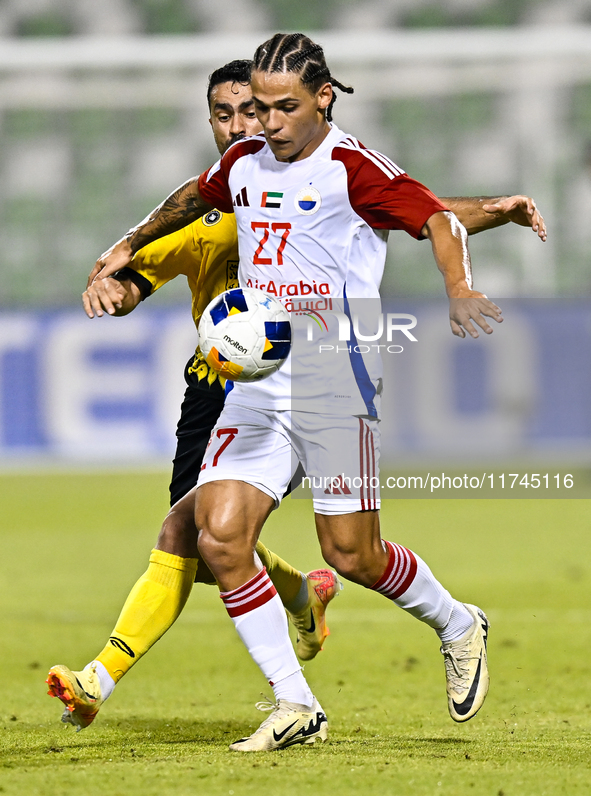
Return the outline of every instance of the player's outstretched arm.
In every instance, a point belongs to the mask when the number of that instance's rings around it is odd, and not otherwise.
[[[93,281],[82,295],[84,309],[89,318],[100,317],[106,312],[111,315],[118,316],[126,315],[133,311],[142,299],[141,290],[129,279],[121,280],[110,277],[102,278]]]
[[[524,195],[516,195],[500,197],[451,197],[441,198],[442,202],[453,212],[464,226],[469,234],[473,234],[509,223],[513,223],[530,228],[535,232],[542,241],[546,241],[547,231],[544,220],[532,198]]]
[[[493,319],[497,322],[502,322],[501,310],[483,294],[472,290],[471,262],[467,242],[467,234],[465,229],[452,212],[438,212],[430,217],[422,230],[422,234],[430,239],[436,263],[444,278],[446,292],[450,301],[450,322],[452,333],[463,338],[469,333],[474,339],[480,336],[474,324],[490,335],[493,330],[486,320],[485,316]]]
[[[183,228],[214,208],[201,198],[197,185],[197,178],[192,178],[179,187],[141,222],[99,257],[88,279],[88,287],[99,274],[103,279],[129,265],[134,254],[149,243]]]

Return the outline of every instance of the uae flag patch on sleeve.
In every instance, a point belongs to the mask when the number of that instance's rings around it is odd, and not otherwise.
[[[269,191],[267,192],[263,192],[262,195],[261,208],[270,208],[277,209],[281,208],[284,194],[281,192],[273,192]]]

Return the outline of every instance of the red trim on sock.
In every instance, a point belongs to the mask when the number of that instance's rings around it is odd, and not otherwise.
[[[384,539],[383,542],[386,546],[389,554],[389,558],[388,563],[385,570],[383,574],[370,588],[377,591],[381,588],[388,578],[394,566],[396,555],[393,545]]]
[[[389,552],[389,560],[383,575],[371,588],[379,592],[391,600],[399,598],[410,586],[414,580],[417,570],[417,563],[414,554],[406,548],[388,541],[384,540]]]
[[[253,610],[265,604],[275,596],[277,592],[266,571],[265,566],[261,571],[246,583],[234,590],[220,593],[220,596],[224,603],[228,613],[232,618],[240,616]]]

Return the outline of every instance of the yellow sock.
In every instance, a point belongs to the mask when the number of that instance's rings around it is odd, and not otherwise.
[[[267,570],[268,574],[276,589],[285,607],[292,611],[301,610],[307,599],[307,588],[305,578],[303,574],[266,547],[259,541],[256,546],[256,551]],[[304,603],[300,606],[305,593]]]
[[[170,627],[179,616],[188,598],[194,581],[198,559],[180,557],[155,549],[151,553],[149,567],[133,587],[125,603],[108,643],[96,659],[101,662],[116,682],[143,656]]]

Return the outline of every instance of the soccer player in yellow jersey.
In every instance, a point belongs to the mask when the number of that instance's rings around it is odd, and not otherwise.
[[[238,255],[235,217],[231,214],[226,214],[213,210],[197,222],[142,249],[135,257],[132,268],[126,268],[118,274],[116,280],[99,280],[98,285],[121,295],[123,307],[114,314],[123,314],[171,280],[181,275],[186,276],[192,295],[192,314],[196,327],[205,308],[214,297],[226,290],[238,286]],[[195,485],[201,463],[201,459],[213,425],[223,407],[225,379],[209,368],[198,347],[185,368],[186,391],[177,432],[177,448],[170,487],[172,506]],[[91,295],[94,288],[89,288],[84,297]],[[104,286],[107,281],[116,283]]]
[[[177,430],[177,446],[170,489],[172,509],[165,520],[148,569],[131,591],[107,646],[83,672],[72,672],[64,666],[51,667],[48,679],[50,695],[59,697],[66,706],[62,719],[81,729],[89,725],[117,682],[175,621],[187,600],[194,580],[211,583],[213,578],[205,565],[198,566],[195,528],[177,504],[194,488],[209,435],[222,409],[224,399],[223,380],[208,367],[198,349],[184,370],[187,387]],[[83,301],[88,317],[128,314],[153,292],[181,274],[187,278],[192,294],[192,312],[196,324],[209,301],[221,292],[237,285],[238,253],[235,217],[214,209],[195,222],[136,251],[133,261],[110,278],[96,278],[104,259],[99,260],[90,277]],[[321,648],[327,632],[323,612],[340,586],[330,570],[318,570],[305,576],[258,543],[257,551],[298,631],[297,652],[302,660],[313,658]],[[234,61],[211,74],[207,95],[214,138],[221,154],[238,139],[260,132],[261,127],[255,115],[249,82],[251,61]],[[529,196],[497,198],[443,198],[471,234],[509,222],[532,227],[543,240],[547,236],[543,220]]]

